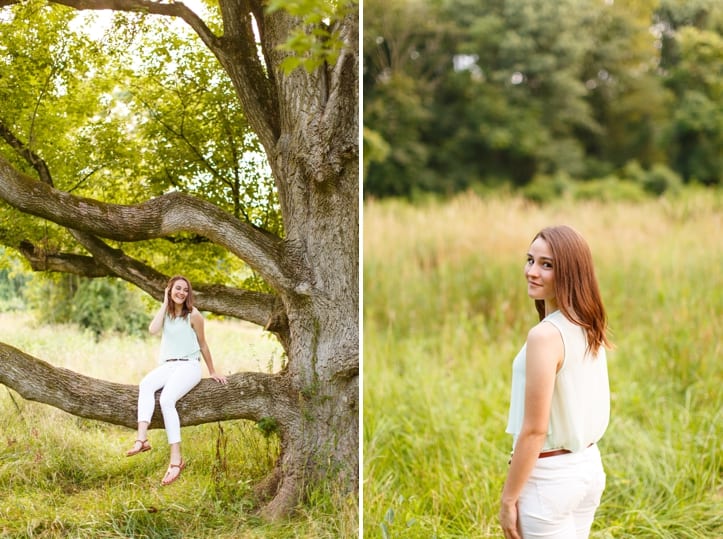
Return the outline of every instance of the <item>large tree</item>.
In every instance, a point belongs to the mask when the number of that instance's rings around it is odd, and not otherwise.
[[[8,28],[24,25],[15,40],[48,39],[47,21],[70,21],[75,10],[112,10],[134,14],[115,28],[117,40],[170,19],[183,22],[212,55],[231,92],[222,93],[218,75],[206,71],[208,62],[187,60],[199,49],[179,40],[142,49],[169,57],[156,72],[159,87],[177,86],[162,96],[147,92],[131,101],[150,110],[145,123],[106,102],[111,123],[88,113],[88,94],[108,96],[129,91],[109,84],[90,93],[95,77],[113,59],[78,55],[76,47],[94,47],[87,41],[64,41],[48,44],[49,61],[38,60],[34,44],[13,48],[0,44],[0,54],[12,61],[0,64],[0,200],[5,201],[0,241],[24,255],[35,270],[67,272],[90,277],[116,276],[161,299],[171,265],[155,252],[166,249],[172,257],[190,260],[185,249],[206,248],[212,255],[244,262],[253,274],[249,289],[221,279],[223,269],[207,273],[218,280],[197,283],[197,305],[204,310],[250,321],[274,332],[289,360],[280,374],[238,373],[230,376],[228,388],[205,381],[178,404],[183,425],[239,418],[277,424],[282,446],[278,464],[262,486],[269,498],[262,512],[270,520],[285,516],[302,500],[307,488],[325,482],[340,486],[343,492],[356,492],[358,481],[358,15],[357,2],[266,2],[262,0],[221,0],[207,4],[206,20],[182,3],[144,0],[59,0],[51,5],[0,0],[0,22]],[[83,378],[0,342],[0,381],[25,397],[85,417],[135,428],[136,387]],[[266,154],[275,194],[247,198],[254,186],[242,183],[244,156],[255,144]],[[152,151],[129,152],[126,142],[144,132],[157,134]],[[281,222],[259,217],[258,200],[277,200]],[[41,109],[63,102],[67,106],[53,118]],[[46,235],[42,243],[32,236],[39,220]],[[155,415],[151,427],[162,427],[162,417]],[[65,123],[84,119],[69,129]],[[21,82],[11,79],[31,74]]]

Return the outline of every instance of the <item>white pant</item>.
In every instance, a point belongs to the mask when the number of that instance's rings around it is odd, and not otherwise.
[[[600,503],[601,496],[605,486],[605,476],[599,451],[596,444],[580,452],[572,453],[538,459],[530,477],[522,490],[518,503],[518,519],[523,539],[541,538],[556,539],[588,539],[595,512]]]
[[[138,422],[150,422],[152,417],[155,405],[155,393],[158,389],[163,388],[160,397],[160,404],[169,444],[181,442],[180,420],[175,407],[177,401],[199,383],[201,379],[201,366],[199,360],[190,360],[182,361],[165,362],[147,374],[139,384],[138,411]]]

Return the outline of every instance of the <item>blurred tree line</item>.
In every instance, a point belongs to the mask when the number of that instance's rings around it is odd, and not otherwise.
[[[363,17],[364,191],[371,196],[409,196],[425,192],[448,194],[472,188],[486,189],[504,186],[549,192],[563,189],[573,178],[607,186],[622,182],[640,187],[639,192],[660,193],[683,182],[720,186],[723,161],[723,4],[718,0],[432,0],[365,0]]]

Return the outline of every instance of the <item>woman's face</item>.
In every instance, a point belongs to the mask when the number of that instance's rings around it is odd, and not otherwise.
[[[171,300],[175,303],[181,305],[185,302],[189,292],[189,288],[187,283],[182,279],[177,279],[173,284],[170,292]]]
[[[541,300],[554,303],[555,297],[554,281],[555,277],[554,270],[554,263],[551,251],[546,241],[538,236],[531,244],[527,256],[527,261],[525,265],[525,275],[528,285],[528,293],[529,297],[535,300]]]

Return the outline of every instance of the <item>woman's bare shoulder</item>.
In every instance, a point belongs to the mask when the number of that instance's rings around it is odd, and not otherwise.
[[[551,323],[542,321],[529,330],[527,338],[528,344],[532,343],[541,344],[556,342],[562,339],[561,335],[557,327]]]

